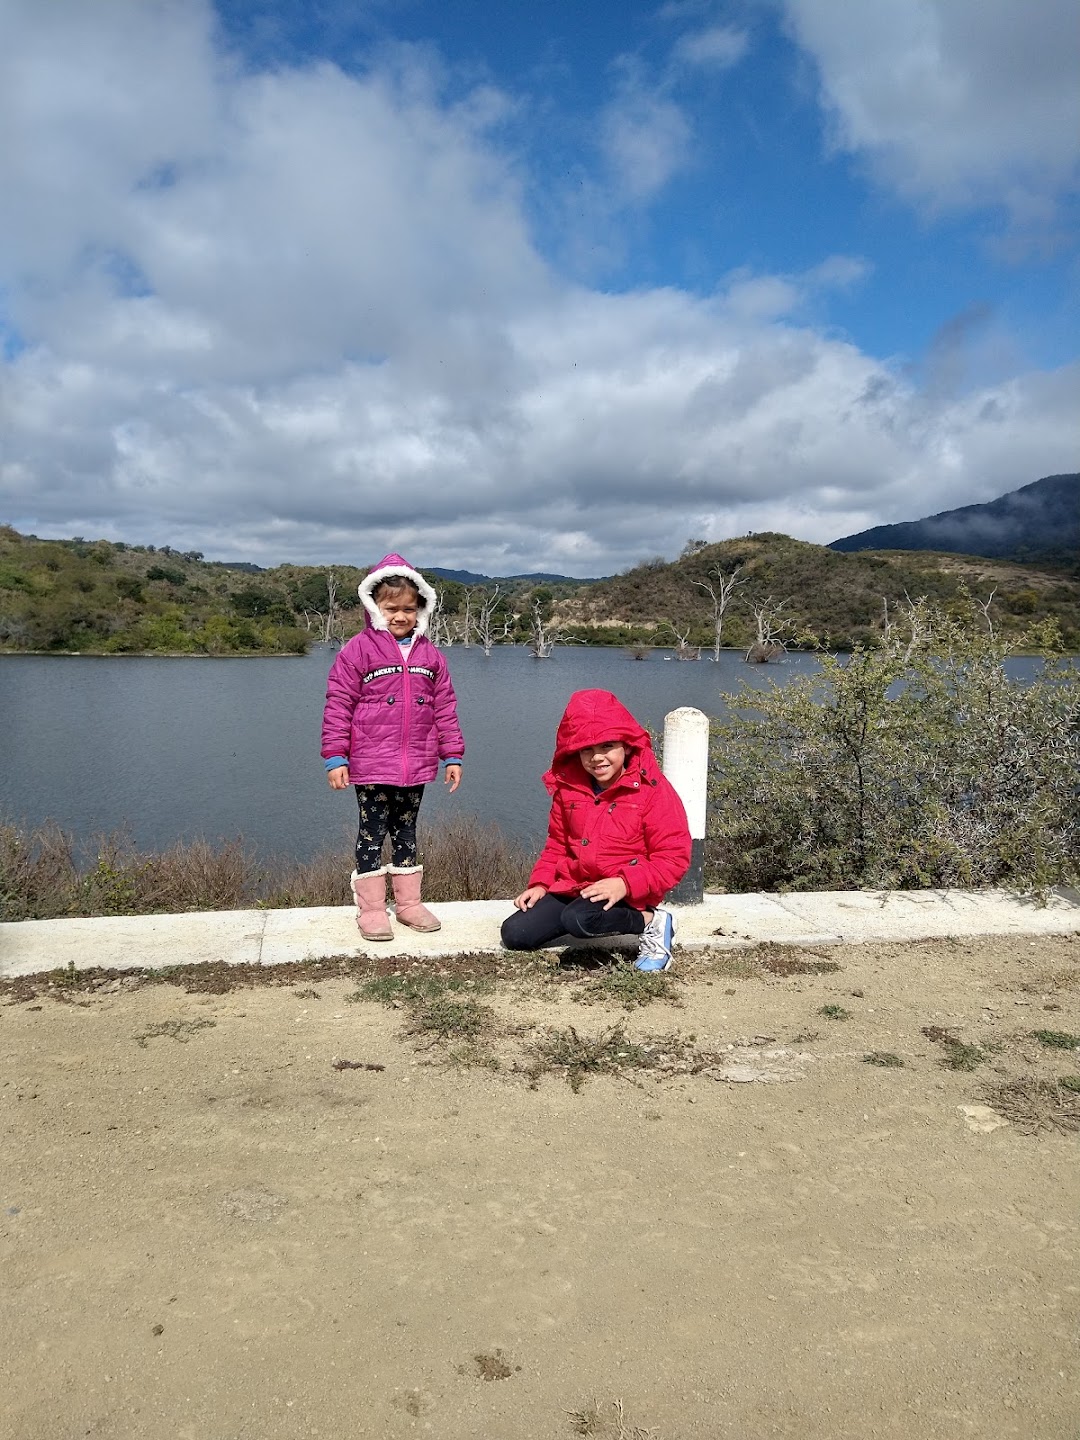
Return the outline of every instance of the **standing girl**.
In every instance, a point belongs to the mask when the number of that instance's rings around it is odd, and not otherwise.
[[[366,940],[391,940],[393,935],[387,911],[386,874],[391,876],[396,918],[403,924],[423,932],[440,930],[440,921],[421,903],[422,868],[417,853],[416,822],[425,784],[437,776],[440,759],[445,766],[445,782],[453,793],[460,783],[464,744],[457,717],[455,694],[444,657],[426,636],[430,613],[436,602],[435,590],[400,555],[385,556],[357,588],[366,613],[366,627],[343,646],[329,672],[322,728],[322,755],[332,790],[355,786],[359,809],[359,823],[351,885],[360,933]],[[383,841],[389,834],[392,860],[388,867],[382,864]]]

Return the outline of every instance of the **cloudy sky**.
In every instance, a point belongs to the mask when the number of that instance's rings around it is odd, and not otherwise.
[[[596,576],[704,540],[772,528],[821,543],[869,526],[992,498],[1046,474],[1076,469],[1080,450],[1080,85],[1080,26],[1069,0],[493,0],[0,0],[0,518],[25,532],[160,544],[264,564],[372,561],[392,547],[416,562],[503,574],[538,569]]]

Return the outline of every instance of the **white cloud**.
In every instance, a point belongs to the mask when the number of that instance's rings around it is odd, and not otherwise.
[[[5,520],[35,533],[101,535],[265,562],[364,559],[398,547],[419,561],[497,572],[542,569],[601,574],[655,552],[676,554],[687,537],[773,528],[824,541],[874,523],[986,498],[1059,468],[1076,447],[1075,373],[1035,374],[967,387],[918,384],[805,319],[818,290],[858,283],[867,265],[855,257],[827,257],[802,275],[733,274],[711,299],[663,287],[610,295],[565,281],[536,253],[523,218],[522,178],[490,130],[502,111],[497,95],[450,106],[415,57],[357,76],[326,65],[251,75],[222,62],[209,10],[201,5],[102,0],[91,24],[78,0],[3,0],[10,42],[0,92],[27,145],[0,163],[8,213],[0,286],[23,347],[2,364],[4,449],[0,475]],[[675,121],[670,139],[637,163],[653,187],[681,160],[683,137]],[[626,85],[623,116],[650,114],[648,91]]]
[[[634,61],[623,56],[616,95],[601,114],[598,141],[618,196],[625,200],[640,202],[651,199],[688,160],[690,155],[691,128],[681,108],[672,100],[647,82]]]
[[[1074,0],[1043,0],[1022,5],[1013,0],[876,0],[871,4],[839,4],[834,0],[781,0],[794,35],[817,62],[823,96],[838,147],[865,154],[881,178],[908,198],[935,207],[1001,206],[1023,227],[1047,223],[1057,199],[1075,189],[1080,175],[1080,29]]]
[[[748,48],[748,38],[746,33],[728,26],[713,25],[698,30],[687,32],[678,39],[673,48],[673,58],[678,62],[704,68],[728,69],[745,56]]]

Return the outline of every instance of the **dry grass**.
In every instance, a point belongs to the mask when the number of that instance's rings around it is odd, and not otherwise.
[[[164,1021],[154,1024],[134,1037],[141,1048],[147,1048],[147,1043],[150,1039],[168,1037],[180,1043],[187,1043],[193,1034],[203,1029],[215,1027],[217,1022],[209,1017],[200,1019],[176,1019]]]
[[[1027,1134],[1036,1134],[1046,1130],[1055,1130],[1068,1134],[1080,1132],[1080,1092],[1056,1079],[1043,1079],[1032,1077],[1022,1077],[986,1088],[983,1096],[991,1107]]]
[[[523,888],[535,857],[515,839],[507,837],[496,824],[483,824],[471,816],[449,820],[421,834],[421,851],[425,869],[424,882],[425,899],[442,903],[514,896]]]
[[[767,974],[781,978],[805,975],[819,975],[839,972],[841,966],[834,960],[824,958],[816,951],[774,942],[764,942],[756,947],[753,953],[762,970]]]
[[[582,1436],[603,1437],[607,1440],[657,1440],[658,1433],[655,1429],[638,1426],[627,1421],[622,1400],[617,1398],[607,1406],[593,1398],[579,1410],[569,1412],[570,1429],[572,1433]]]
[[[1080,966],[1067,965],[1039,971],[1014,987],[1024,993],[1040,995],[1052,994],[1056,992],[1080,987]]]
[[[27,832],[12,824],[0,824],[0,921],[90,916],[168,913],[254,908],[287,908],[347,904],[351,856],[327,850],[308,862],[258,859],[240,838],[214,847],[204,841],[180,842],[161,853],[143,853],[123,835],[100,835],[80,849],[71,835],[52,824]],[[515,895],[522,888],[531,859],[517,842],[506,838],[497,828],[466,816],[430,830],[422,837],[426,898],[437,903]]]
[[[726,1058],[715,1051],[697,1048],[696,1036],[674,1033],[645,1035],[638,1040],[630,1039],[621,1022],[592,1034],[579,1032],[575,1026],[561,1028],[549,1027],[524,1047],[526,1063],[524,1069],[532,1088],[536,1088],[541,1077],[549,1073],[564,1074],[571,1088],[577,1094],[589,1077],[602,1074],[627,1079],[635,1072],[649,1071],[664,1076],[697,1074],[715,1071]]]

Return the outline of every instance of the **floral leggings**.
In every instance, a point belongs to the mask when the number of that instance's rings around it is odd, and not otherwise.
[[[381,869],[383,842],[388,833],[391,839],[391,865],[400,868],[412,868],[418,865],[416,821],[425,786],[401,787],[386,785],[355,785],[360,816],[355,850],[357,874],[364,875]]]

